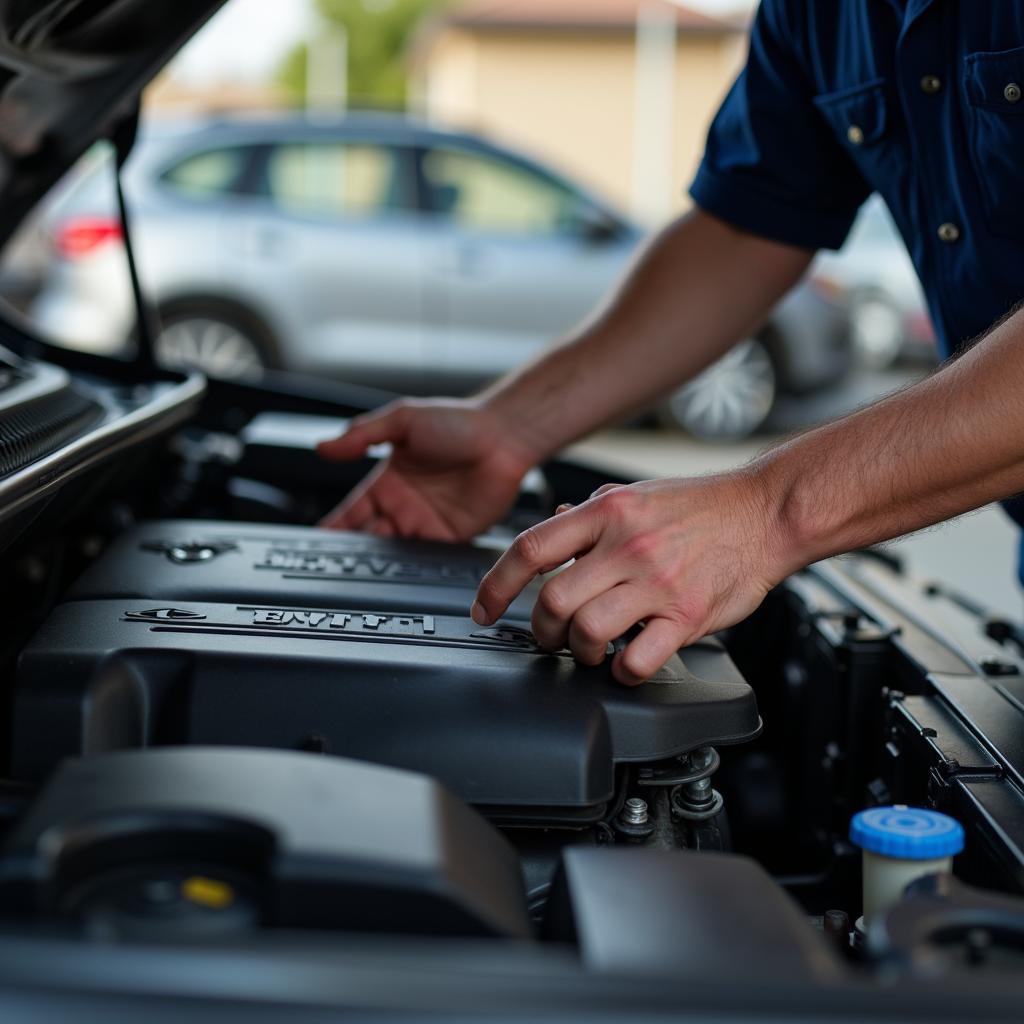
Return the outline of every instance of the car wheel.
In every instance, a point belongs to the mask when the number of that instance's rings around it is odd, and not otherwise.
[[[740,440],[750,435],[763,425],[774,405],[777,391],[776,372],[770,355],[761,341],[749,340],[737,346],[669,398],[663,411],[663,417],[668,423],[682,428],[696,437],[709,440]]]
[[[885,296],[869,294],[859,297],[854,301],[851,311],[852,333],[855,347],[861,363],[871,369],[887,369],[895,363],[903,350],[904,328],[900,312]]]
[[[162,366],[175,370],[194,369],[214,378],[238,380],[258,378],[263,370],[270,365],[268,345],[258,325],[246,323],[244,319],[218,310],[182,310],[167,314],[161,318],[161,327],[154,344],[156,361]]]

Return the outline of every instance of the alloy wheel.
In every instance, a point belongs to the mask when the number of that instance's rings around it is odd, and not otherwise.
[[[740,344],[674,394],[668,401],[668,412],[674,422],[696,437],[712,440],[736,440],[749,436],[762,425],[773,407],[777,389],[776,374],[767,350],[760,341],[750,340]]]
[[[159,364],[172,369],[196,369],[214,378],[229,379],[249,379],[258,377],[265,364],[259,346],[239,328],[222,320],[195,316],[174,321],[163,327],[155,342],[155,355]]]

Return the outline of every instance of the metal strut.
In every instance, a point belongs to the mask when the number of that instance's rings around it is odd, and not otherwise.
[[[115,150],[115,186],[126,257],[136,314],[136,329],[137,343],[136,364],[146,371],[155,370],[156,366],[154,343],[157,332],[152,313],[145,299],[138,271],[130,215],[123,188],[123,169],[137,139],[140,111],[136,107],[133,112],[123,119],[111,135],[111,140]]]

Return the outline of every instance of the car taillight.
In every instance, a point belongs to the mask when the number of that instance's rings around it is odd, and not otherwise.
[[[936,339],[934,327],[929,314],[923,310],[911,312],[906,319],[906,329],[909,339],[915,343],[925,346],[935,345]]]
[[[120,222],[114,218],[94,217],[80,217],[69,221],[63,225],[57,233],[55,241],[58,252],[65,258],[74,259],[89,255],[108,243],[120,241],[123,236]]]

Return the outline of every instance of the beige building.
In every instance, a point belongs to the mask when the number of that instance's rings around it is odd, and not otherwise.
[[[272,84],[229,81],[193,86],[176,79],[171,72],[165,71],[147,88],[144,98],[145,109],[148,116],[167,117],[186,117],[247,114],[280,108],[286,105],[287,99],[283,91]]]
[[[746,56],[747,20],[714,18],[666,0],[462,0],[423,32],[416,47],[414,76],[418,103],[434,120],[476,130],[522,148],[590,185],[643,220],[656,221],[686,205],[685,188],[699,163],[709,122]]]

